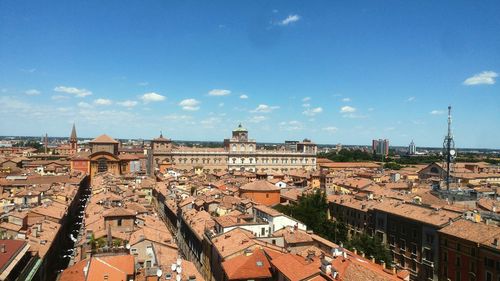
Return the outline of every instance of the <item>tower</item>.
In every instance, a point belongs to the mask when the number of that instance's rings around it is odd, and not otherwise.
[[[416,146],[413,140],[412,140],[410,144],[409,145],[408,150],[408,154],[411,155],[415,155],[416,153]]]
[[[76,131],[75,125],[73,122],[73,125],[69,140],[70,145],[72,152],[73,150],[76,154],[77,148],[77,143],[78,141]]]
[[[451,180],[451,173],[453,170],[453,163],[456,156],[455,146],[451,129],[452,118],[451,117],[451,106],[448,106],[448,129],[447,134],[444,139],[443,145],[443,149],[444,161],[443,166],[446,167],[446,172],[444,181],[445,181],[446,188],[448,191],[450,186]]]
[[[44,142],[44,153],[47,154],[48,152],[48,135],[46,132],[44,139],[43,144]]]

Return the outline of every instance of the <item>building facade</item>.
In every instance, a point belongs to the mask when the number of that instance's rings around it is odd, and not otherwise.
[[[377,140],[372,140],[372,152],[378,155],[382,155],[387,156],[389,153],[389,140],[387,139],[379,139]]]
[[[157,170],[163,172],[170,168],[174,168],[178,170],[210,172],[233,171],[264,172],[287,172],[294,169],[314,170],[316,166],[316,159],[317,145],[306,139],[304,141],[294,144],[294,149],[290,149],[288,145],[280,149],[271,150],[257,149],[256,141],[248,138],[248,131],[240,125],[232,132],[231,138],[225,139],[222,148],[196,148],[178,147],[174,146],[171,140],[163,137],[161,134],[159,138],[152,139],[151,148],[149,152],[150,172]]]

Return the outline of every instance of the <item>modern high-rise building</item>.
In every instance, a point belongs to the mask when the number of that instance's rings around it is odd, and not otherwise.
[[[413,140],[412,140],[410,144],[409,145],[408,150],[408,154],[411,155],[415,155],[416,153],[416,146]]]
[[[389,153],[389,140],[387,139],[379,139],[377,140],[372,140],[372,152],[378,155],[382,155],[387,156]]]

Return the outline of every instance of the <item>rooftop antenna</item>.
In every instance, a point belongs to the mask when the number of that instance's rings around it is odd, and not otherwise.
[[[451,175],[453,162],[456,156],[455,146],[451,129],[452,118],[451,115],[451,106],[452,105],[448,106],[448,128],[447,135],[445,136],[443,145],[446,164],[446,174],[445,179],[446,189],[449,190],[451,179]]]

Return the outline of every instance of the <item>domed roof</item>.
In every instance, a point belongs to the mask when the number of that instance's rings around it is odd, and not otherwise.
[[[246,131],[248,130],[243,127],[242,126],[241,122],[236,129],[233,131],[238,132],[248,132]]]

